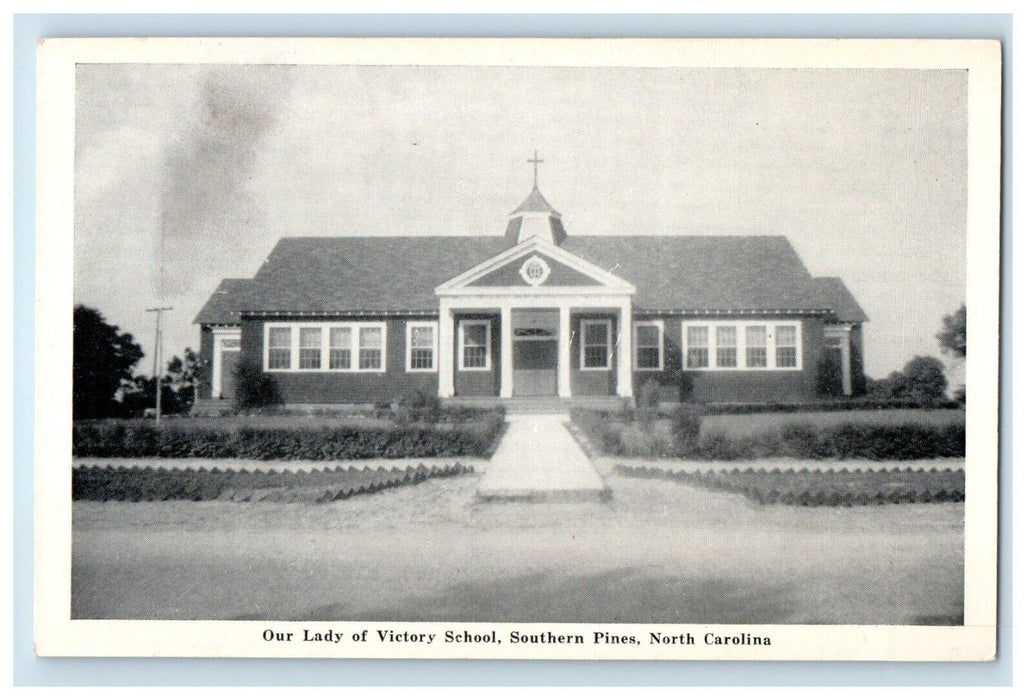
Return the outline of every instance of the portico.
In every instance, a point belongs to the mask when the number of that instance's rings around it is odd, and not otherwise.
[[[634,286],[535,236],[436,288],[439,301],[439,397],[458,396],[456,375],[471,372],[489,372],[497,376],[497,385],[481,394],[502,397],[604,395],[632,397],[632,298]],[[497,372],[493,362],[497,354]]]

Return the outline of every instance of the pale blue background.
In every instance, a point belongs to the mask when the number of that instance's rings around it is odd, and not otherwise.
[[[1012,20],[1010,15],[611,15],[582,16],[466,15],[455,16],[133,15],[16,15],[14,19],[14,330],[15,334],[14,409],[14,680],[16,685],[745,685],[1010,685],[1012,676],[1012,614],[1011,293],[1012,271],[1011,190],[1011,54]],[[978,664],[687,662],[604,662],[161,659],[37,659],[32,653],[32,518],[34,245],[35,43],[39,37],[88,37],[149,36],[365,36],[746,37],[992,38],[1004,42],[1004,124],[1002,346],[1002,435],[999,659],[996,663]]]

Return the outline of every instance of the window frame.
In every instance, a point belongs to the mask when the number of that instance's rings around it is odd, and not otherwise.
[[[296,351],[296,335],[293,325],[289,323],[266,323],[264,328],[263,339],[263,370],[267,372],[285,372],[296,371],[293,369],[297,366]],[[288,367],[272,367],[270,364],[270,353],[273,349],[278,350],[286,349],[288,352]],[[285,349],[283,346],[272,347],[270,342],[272,331],[286,329],[289,335],[288,343]]]
[[[582,371],[611,371],[613,363],[613,319],[609,318],[582,318],[580,321],[580,336],[579,340],[580,350],[579,354],[580,358],[579,369]],[[603,367],[585,367],[586,343],[586,330],[588,326],[605,324],[607,329],[606,354],[606,365]]]
[[[633,346],[632,350],[634,361],[634,369],[637,371],[663,371],[664,367],[664,323],[662,319],[653,319],[655,320],[637,321],[633,322]],[[658,334],[657,346],[658,352],[658,365],[655,367],[644,367],[639,365],[639,327],[656,327]],[[654,346],[644,346],[650,348]]]
[[[385,373],[387,369],[387,338],[388,330],[386,321],[328,321],[326,322],[269,322],[264,324],[263,341],[263,371],[273,373]],[[359,331],[364,328],[380,328],[380,366],[375,368],[359,368]],[[270,368],[269,363],[269,340],[272,330],[286,328],[290,331],[290,366],[286,368]],[[320,328],[320,367],[300,368],[300,337],[302,328]],[[350,351],[350,366],[346,368],[330,368],[330,338],[332,329],[349,328],[351,337],[348,350]]]
[[[490,319],[459,319],[458,324],[458,330],[456,342],[457,346],[458,371],[471,372],[492,372],[492,332]],[[485,330],[485,366],[466,367],[465,344],[465,329],[469,326],[483,326]]]
[[[438,323],[435,321],[407,321],[405,333],[406,341],[406,371],[419,373],[434,372],[438,372]],[[431,331],[431,343],[430,348],[432,352],[432,362],[430,368],[418,368],[412,366],[412,331],[419,328],[429,328]]]
[[[803,370],[803,332],[801,320],[756,319],[716,320],[683,320],[681,337],[682,349],[682,371],[719,372],[735,371],[750,372],[779,371],[787,372]],[[717,366],[717,327],[736,327],[736,366]],[[703,327],[707,329],[708,342],[707,351],[708,366],[689,366],[689,329],[694,327]],[[747,334],[746,327],[765,327],[765,366],[748,366],[746,338]],[[791,347],[777,345],[776,335],[778,326],[790,326],[794,328],[795,366],[778,366],[777,347]]]

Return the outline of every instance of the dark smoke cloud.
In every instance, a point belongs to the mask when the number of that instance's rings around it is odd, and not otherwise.
[[[246,248],[263,218],[259,204],[249,189],[258,154],[283,111],[288,88],[286,71],[281,67],[257,67],[237,68],[232,72],[213,71],[203,79],[196,109],[184,117],[183,134],[171,144],[164,158],[160,200],[160,227],[154,259],[156,267],[154,277],[158,298],[166,299],[195,291],[194,280],[205,280],[236,253]]]

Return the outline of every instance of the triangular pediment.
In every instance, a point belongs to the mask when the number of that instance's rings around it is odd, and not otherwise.
[[[542,240],[529,240],[511,248],[463,273],[436,288],[438,294],[476,289],[486,291],[534,291],[583,289],[587,292],[607,292],[634,293],[634,285],[554,245]]]

